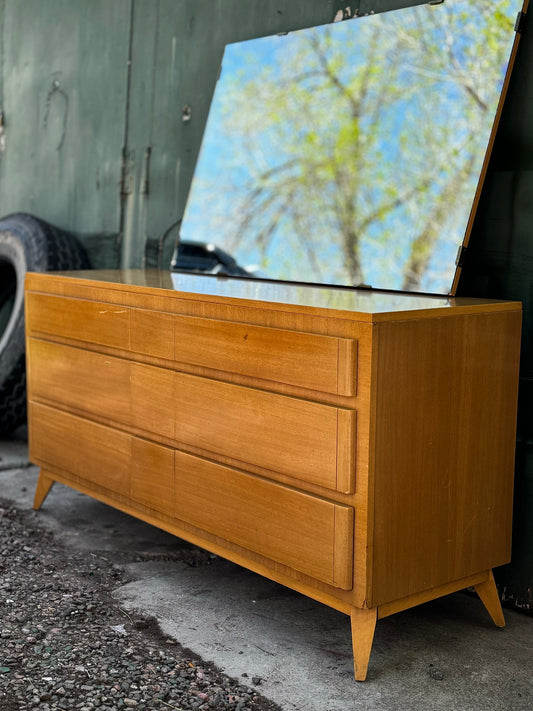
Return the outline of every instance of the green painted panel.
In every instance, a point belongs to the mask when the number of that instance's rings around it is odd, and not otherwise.
[[[3,95],[2,106],[6,120],[6,147],[0,158],[0,216],[18,210],[29,212],[74,232],[86,235],[115,235],[119,232],[120,210],[119,192],[126,103],[131,0],[5,0],[1,6]],[[109,258],[117,250],[115,236],[108,245],[99,238],[98,247],[106,246]]]
[[[4,34],[5,1],[6,0],[0,0],[0,68],[0,111],[2,110],[3,102],[3,94],[4,72],[4,44],[3,40]]]
[[[122,262],[124,266],[141,266],[145,255],[145,244],[148,239],[147,261],[151,264],[169,265],[177,234],[177,226],[182,215],[224,49],[225,43],[331,22],[345,9],[349,15],[383,11],[423,3],[419,1],[384,0],[373,2],[340,2],[336,0],[268,0],[248,2],[241,0],[136,0],[134,5],[130,110],[128,128],[129,167],[130,171],[124,216],[124,236]],[[190,108],[190,120],[182,121],[185,107]]]

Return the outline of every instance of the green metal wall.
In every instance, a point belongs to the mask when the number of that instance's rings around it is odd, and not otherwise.
[[[2,79],[1,108],[5,116],[5,150],[0,155],[0,216],[16,211],[26,211],[83,235],[100,235],[117,234],[120,215],[118,192],[121,174],[121,152],[124,141],[124,122],[126,106],[129,0],[74,2],[70,0],[3,0],[1,21],[2,35],[1,75]],[[117,246],[105,239],[95,245],[102,253],[102,260],[112,259]]]

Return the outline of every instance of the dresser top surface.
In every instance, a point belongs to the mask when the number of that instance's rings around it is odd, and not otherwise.
[[[516,310],[521,308],[521,304],[516,302],[396,292],[279,282],[221,276],[172,272],[153,269],[127,269],[123,270],[96,270],[39,274],[30,272],[26,276],[27,289],[62,295],[65,287],[90,287],[104,290],[108,289],[214,303],[222,303],[278,310],[288,310],[372,322],[402,318],[415,318],[456,313],[472,313],[499,310]]]

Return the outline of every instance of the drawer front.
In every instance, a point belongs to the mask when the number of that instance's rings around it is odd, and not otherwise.
[[[48,465],[51,469],[73,474],[112,492],[128,497],[150,508],[170,515],[174,515],[174,453],[171,449],[148,442],[119,431],[37,403],[30,403],[31,456],[33,460]]]
[[[26,296],[26,324],[28,333],[33,334],[43,333],[85,342],[128,350],[130,346],[129,337],[129,309],[126,307],[103,303],[30,292]]]
[[[332,489],[347,492],[353,491],[355,471],[355,412],[296,398],[188,375],[176,373],[176,440],[184,444],[202,449],[206,452],[226,456],[245,464],[250,464]]]
[[[177,361],[287,384],[329,393],[349,396],[355,394],[357,342],[352,339],[338,338],[216,320],[182,316],[176,316],[175,321],[175,357]]]
[[[31,379],[30,396],[34,399],[51,401],[72,409],[90,414],[158,435],[172,438],[174,434],[174,374],[170,371],[72,347],[29,338],[29,358]]]
[[[174,360],[174,326],[172,314],[132,308],[130,314],[130,340],[132,352],[153,356],[170,360]]]
[[[355,411],[171,371],[77,348],[29,338],[30,394],[31,399],[58,404],[68,409],[146,432],[156,437],[164,437],[200,450],[208,455],[220,455],[247,465],[252,465],[324,487],[347,493],[353,492],[355,477]]]
[[[161,358],[174,359],[174,328],[173,317],[169,314],[99,302],[28,292],[26,296],[27,304],[27,329],[29,334],[41,334],[105,346]]]
[[[328,584],[343,589],[352,589],[353,553],[353,509],[217,464],[180,452],[176,452],[176,487],[175,514],[177,518],[268,558]]]
[[[189,364],[343,396],[356,395],[357,340],[340,338],[210,319],[182,316],[94,301],[27,292],[27,332],[34,335],[42,334],[115,348]]]

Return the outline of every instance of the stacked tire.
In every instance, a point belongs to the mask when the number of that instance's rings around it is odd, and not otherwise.
[[[27,271],[41,272],[90,268],[86,252],[73,236],[29,214],[17,213],[0,219],[0,438],[8,435],[26,421],[25,329],[24,324],[24,278]]]

